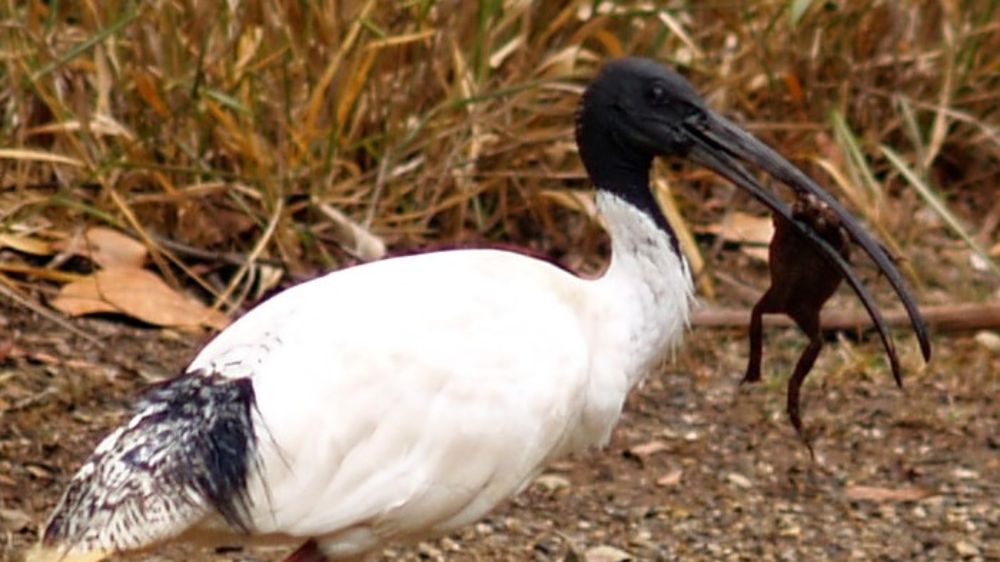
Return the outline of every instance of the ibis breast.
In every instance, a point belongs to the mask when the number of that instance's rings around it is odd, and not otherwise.
[[[286,291],[247,314],[208,345],[189,367],[252,379],[256,395],[259,472],[255,479],[253,523],[258,533],[325,538],[330,554],[361,552],[389,539],[440,533],[472,521],[524,486],[553,457],[602,439],[619,413],[623,391],[608,404],[594,397],[592,350],[604,307],[594,300],[586,282],[545,262],[506,252],[463,250],[392,259],[334,273]],[[601,423],[580,423],[595,415],[610,418]]]

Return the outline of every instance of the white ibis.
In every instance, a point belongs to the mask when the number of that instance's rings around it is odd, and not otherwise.
[[[768,147],[710,110],[682,77],[653,61],[633,58],[610,61],[585,90],[575,130],[581,157],[597,189],[596,201],[613,241],[611,265],[600,279],[584,280],[546,262],[508,251],[454,250],[390,259],[335,272],[291,288],[253,309],[210,342],[179,377],[151,389],[137,405],[131,420],[104,439],[70,482],[29,560],[90,561],[175,540],[211,543],[286,543],[303,545],[285,560],[297,562],[361,558],[387,544],[439,535],[474,521],[526,486],[554,458],[607,442],[628,393],[682,337],[693,295],[689,269],[647,183],[654,156],[680,156],[706,166],[752,194],[815,243],[864,295],[863,290],[838,254],[738,163],[752,163],[798,192],[811,193],[834,209],[850,236],[873,258],[906,304],[925,349],[924,327],[900,276],[881,248],[831,196]]]

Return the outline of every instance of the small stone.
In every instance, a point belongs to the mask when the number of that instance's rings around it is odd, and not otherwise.
[[[418,551],[422,557],[433,560],[443,560],[443,554],[441,550],[430,544],[422,541],[418,546]]]
[[[587,550],[584,556],[585,562],[627,562],[633,560],[632,555],[622,550],[606,545],[602,545]]]
[[[726,477],[729,482],[741,488],[747,489],[752,487],[752,482],[746,477],[738,473],[730,472]]]
[[[801,529],[798,525],[792,524],[788,526],[781,529],[779,533],[783,537],[797,537],[801,536]]]
[[[668,445],[662,441],[654,440],[645,443],[633,446],[628,449],[628,453],[638,458],[646,457],[669,449]]]
[[[553,492],[562,489],[570,487],[570,483],[569,479],[563,476],[555,474],[543,474],[535,479],[534,483],[549,492]]]
[[[996,331],[979,331],[974,337],[975,341],[982,346],[987,349],[994,352],[1000,352],[1000,335]]]
[[[632,539],[633,542],[640,545],[648,545],[652,539],[652,533],[648,529],[642,528],[636,532]]]
[[[513,517],[506,517],[503,522],[503,530],[510,534],[522,534],[526,532],[526,528],[520,519]]]
[[[977,546],[966,540],[962,539],[953,544],[954,549],[960,556],[967,557],[975,557],[980,555],[980,550]]]
[[[975,271],[983,273],[990,271],[990,264],[984,258],[977,254],[971,253],[969,256],[969,264]]]
[[[157,337],[161,340],[173,342],[180,341],[184,341],[186,337],[176,330],[169,328],[164,328],[158,331]]]
[[[680,483],[683,473],[682,469],[675,469],[658,478],[655,482],[655,485],[665,487],[674,486]]]
[[[964,480],[977,479],[981,476],[979,474],[977,471],[960,467],[953,469],[953,474],[956,478]]]

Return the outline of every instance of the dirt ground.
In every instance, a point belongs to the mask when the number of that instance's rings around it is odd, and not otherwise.
[[[804,390],[805,424],[817,434],[815,463],[796,438],[783,416],[784,387],[780,374],[789,372],[803,341],[792,331],[771,331],[765,351],[765,383],[751,389],[737,388],[746,356],[744,336],[737,332],[694,330],[674,360],[631,397],[609,447],[556,464],[528,490],[479,523],[441,541],[386,550],[378,560],[535,560],[539,561],[694,560],[1000,560],[1000,405],[1000,352],[987,334],[935,337],[935,362],[921,368],[913,339],[899,339],[907,375],[905,391],[896,389],[875,342],[837,342],[827,346]],[[13,334],[13,347],[0,344],[0,456],[0,557],[14,561],[31,542],[69,477],[102,435],[118,422],[143,386],[179,370],[205,337],[128,325],[120,319],[80,320],[80,325],[106,342],[100,346],[84,341],[8,303],[0,305],[0,334]],[[226,550],[217,553],[173,547],[145,555],[145,560],[242,561],[278,560],[289,551]]]

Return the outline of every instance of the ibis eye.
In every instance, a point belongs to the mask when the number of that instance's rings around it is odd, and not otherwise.
[[[655,105],[663,104],[667,96],[666,90],[661,84],[653,84],[647,91],[647,97],[650,102]]]

